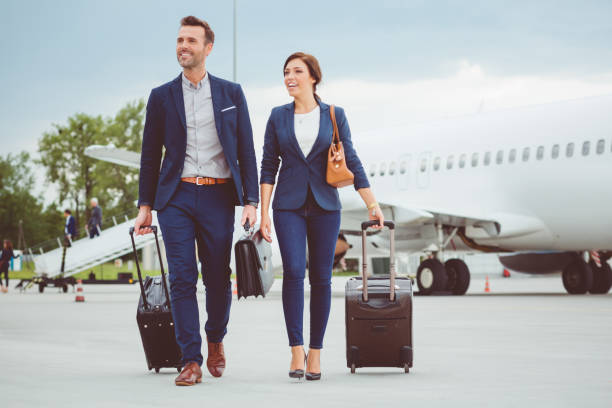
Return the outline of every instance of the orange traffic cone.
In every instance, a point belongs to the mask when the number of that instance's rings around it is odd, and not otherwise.
[[[485,281],[485,290],[484,288],[485,293],[489,293],[490,292],[490,288],[488,275],[487,274]]]
[[[508,278],[511,276],[509,271],[508,269],[504,269],[503,272],[503,277]]]
[[[233,295],[237,295],[238,291],[237,293],[237,285],[236,281],[233,281],[233,285],[232,286],[233,288],[232,293]]]
[[[76,302],[84,302],[85,300],[83,292],[82,281],[80,278],[77,282],[77,293],[75,299]]]

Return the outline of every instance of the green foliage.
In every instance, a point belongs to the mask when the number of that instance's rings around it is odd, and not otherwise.
[[[10,239],[17,249],[19,229],[19,221],[23,219],[23,230],[27,245],[32,245],[55,236],[61,235],[63,227],[63,220],[62,215],[58,210],[51,207],[43,209],[41,197],[34,197],[31,193],[34,183],[34,176],[29,165],[30,157],[28,153],[23,152],[17,155],[8,154],[5,158],[0,156],[0,229],[3,235],[1,239]]]
[[[100,116],[91,116],[80,113],[69,118],[66,125],[53,125],[54,129],[45,133],[39,143],[40,163],[45,167],[47,181],[57,186],[59,191],[59,204],[68,203],[68,207],[72,210],[78,226],[83,227],[90,215],[89,201],[92,197],[97,197],[105,219],[122,214],[133,208],[138,192],[138,170],[105,162],[86,156],[84,152],[88,146],[113,144],[117,147],[140,152],[145,103],[141,100],[133,103],[129,103],[118,112],[115,117],[104,119]]]

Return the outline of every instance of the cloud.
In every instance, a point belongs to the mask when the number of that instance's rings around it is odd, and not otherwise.
[[[456,72],[446,77],[416,80],[404,80],[395,78],[385,81],[353,80],[332,80],[319,86],[318,93],[325,102],[336,104],[345,108],[352,132],[357,138],[360,132],[367,132],[379,128],[427,121],[475,113],[579,98],[612,93],[612,73],[592,77],[546,76],[500,76],[487,73],[478,64],[463,60],[458,62]],[[266,122],[272,107],[292,101],[282,84],[272,87],[244,87],[250,109],[258,157],[261,151]]]

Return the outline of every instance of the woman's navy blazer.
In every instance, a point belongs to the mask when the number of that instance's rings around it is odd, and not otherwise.
[[[320,109],[320,123],[318,136],[313,145],[308,155],[304,156],[294,132],[294,102],[273,108],[267,124],[264,142],[260,184],[274,184],[281,160],[282,161],[274,198],[272,205],[272,209],[290,210],[300,208],[305,202],[309,186],[317,203],[324,209],[330,211],[342,209],[337,189],[326,182],[326,178],[328,150],[332,141],[333,129],[330,114],[329,105],[319,101]],[[354,186],[356,190],[370,186],[362,165],[353,147],[348,123],[343,109],[336,106],[335,113],[340,139],[343,144],[347,166],[354,174]]]

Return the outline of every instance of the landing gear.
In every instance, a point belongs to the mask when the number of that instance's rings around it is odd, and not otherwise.
[[[588,263],[593,273],[593,281],[589,291],[592,294],[604,294],[608,292],[612,286],[612,269],[608,263],[604,261],[601,262],[601,267],[598,267],[596,263],[592,260]]]
[[[581,257],[577,257],[566,266],[562,273],[562,279],[564,287],[569,294],[585,294],[591,287],[593,283],[593,271],[589,265]]]
[[[419,288],[419,292],[424,295],[428,295],[435,291],[441,291],[446,290],[448,278],[444,265],[436,258],[430,258],[432,259],[427,259],[421,263],[417,271],[417,284]]]
[[[470,276],[469,269],[465,263],[459,259],[451,259],[446,261],[444,265],[447,275],[447,285],[446,289],[452,292],[453,295],[461,295],[465,294],[469,286],[470,280]]]

